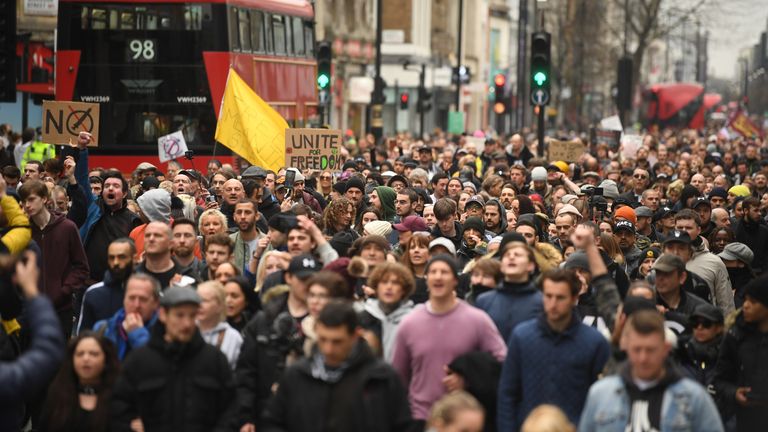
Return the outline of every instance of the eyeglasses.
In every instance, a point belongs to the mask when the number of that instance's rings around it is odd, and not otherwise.
[[[697,327],[702,326],[706,329],[707,329],[711,328],[714,324],[713,322],[706,320],[697,320],[692,322],[692,328],[699,328]]]
[[[319,177],[323,180],[331,180],[332,178],[332,176],[328,175],[323,175]]]

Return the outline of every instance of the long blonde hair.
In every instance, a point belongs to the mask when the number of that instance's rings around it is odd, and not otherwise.
[[[259,293],[261,289],[267,276],[266,273],[266,263],[271,256],[277,256],[280,252],[276,250],[272,250],[264,253],[261,257],[258,264],[256,272],[256,283],[254,291]]]
[[[521,428],[521,432],[575,432],[575,427],[568,419],[566,415],[556,406],[547,404],[543,404],[533,410],[526,419]]]

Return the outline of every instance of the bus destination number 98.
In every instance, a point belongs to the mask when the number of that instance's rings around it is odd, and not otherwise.
[[[131,62],[154,62],[157,58],[157,45],[155,39],[132,39],[128,41],[127,48],[127,59]]]

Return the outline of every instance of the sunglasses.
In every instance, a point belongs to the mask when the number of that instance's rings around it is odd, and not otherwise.
[[[706,329],[707,329],[711,328],[714,324],[713,322],[705,320],[698,320],[692,322],[692,327],[695,328],[699,328],[697,327],[702,326]]]
[[[328,180],[332,179],[332,176],[328,175],[324,175],[319,177],[323,180]]]

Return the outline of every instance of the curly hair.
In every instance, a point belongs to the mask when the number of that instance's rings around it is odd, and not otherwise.
[[[332,235],[336,234],[338,232],[349,228],[348,226],[337,229],[336,225],[350,206],[352,207],[352,212],[353,212],[351,220],[355,221],[355,210],[354,206],[350,200],[344,197],[339,197],[330,202],[327,206],[323,214],[323,222],[327,234]]]
[[[415,280],[409,268],[402,264],[386,262],[376,266],[376,267],[368,278],[368,285],[375,290],[378,290],[378,286],[385,278],[389,274],[394,274],[401,286],[402,290],[402,299],[408,299],[415,290]]]

